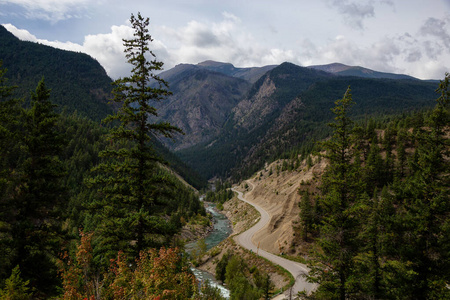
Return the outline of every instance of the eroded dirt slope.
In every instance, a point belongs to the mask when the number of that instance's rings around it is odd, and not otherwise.
[[[245,195],[246,199],[259,205],[267,211],[272,217],[268,225],[255,234],[253,241],[256,245],[269,252],[276,254],[285,253],[296,254],[299,250],[292,246],[296,237],[293,229],[298,226],[299,216],[300,209],[298,205],[301,200],[298,190],[302,184],[313,182],[322,174],[326,165],[324,161],[318,162],[308,169],[305,160],[297,171],[276,171],[281,169],[282,161],[277,161],[267,166],[264,170],[259,172],[248,181],[248,188],[245,188],[246,181],[240,185],[241,190],[249,190]]]

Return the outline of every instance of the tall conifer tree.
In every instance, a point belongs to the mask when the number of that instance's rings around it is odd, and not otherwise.
[[[14,255],[13,266],[19,265],[25,279],[29,279],[31,285],[46,293],[51,293],[57,282],[57,272],[53,261],[59,253],[63,236],[62,227],[63,218],[62,203],[66,199],[63,180],[66,173],[63,165],[59,158],[64,142],[56,127],[59,115],[54,112],[55,105],[50,101],[50,90],[46,88],[44,78],[41,79],[35,91],[31,93],[31,108],[24,111],[23,118],[22,146],[23,150],[23,159],[18,168],[20,179],[19,184],[15,187],[13,195],[14,203],[14,213],[11,221]]]
[[[319,226],[320,234],[318,241],[321,251],[316,252],[311,265],[310,280],[319,283],[317,291],[318,296],[325,299],[347,299],[352,291],[352,282],[358,280],[353,277],[354,267],[354,258],[357,254],[358,246],[358,219],[355,210],[355,204],[364,190],[360,177],[360,166],[354,162],[357,153],[353,145],[354,141],[353,134],[353,123],[348,114],[350,108],[353,104],[350,88],[348,88],[343,98],[335,102],[336,106],[332,110],[335,115],[335,122],[328,125],[335,130],[330,139],[322,143],[326,151],[325,157],[329,160],[329,165],[323,176],[322,195],[318,200],[323,211],[322,221]]]
[[[12,98],[12,93],[15,87],[7,85],[8,80],[5,76],[7,69],[2,67],[2,62],[0,59],[0,158],[0,248],[0,252],[4,254],[0,256],[0,280],[6,278],[9,274],[11,270],[12,248],[11,244],[12,240],[11,229],[9,225],[11,220],[11,216],[13,211],[13,203],[11,193],[14,189],[15,183],[14,183],[16,164],[16,160],[14,158],[19,152],[20,143],[17,143],[17,126],[19,126],[19,120],[21,108],[18,104],[18,100]]]
[[[99,192],[100,199],[94,206],[101,210],[101,225],[102,247],[113,254],[120,250],[129,252],[136,257],[140,251],[150,246],[154,246],[160,243],[155,237],[161,237],[169,234],[166,222],[159,216],[164,208],[164,198],[169,192],[167,188],[168,180],[158,172],[158,164],[162,160],[155,154],[150,141],[157,136],[162,136],[172,138],[173,134],[181,130],[167,123],[149,123],[149,116],[156,116],[157,113],[151,102],[161,100],[170,94],[165,81],[153,73],[162,69],[163,63],[156,60],[155,55],[149,48],[152,38],[148,32],[149,18],[144,19],[139,12],[137,16],[132,15],[130,20],[134,33],[134,38],[128,40],[124,39],[126,57],[132,66],[131,76],[122,78],[115,81],[114,97],[113,101],[121,105],[117,113],[107,117],[104,121],[108,123],[119,124],[110,131],[111,146],[100,154],[105,161],[97,167],[98,176],[93,179],[92,183],[100,185]]]

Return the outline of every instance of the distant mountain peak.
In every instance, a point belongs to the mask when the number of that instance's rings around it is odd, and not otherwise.
[[[205,67],[221,67],[226,66],[230,67],[235,68],[233,64],[229,63],[213,61],[214,60],[207,60],[202,62],[201,62],[197,64],[198,66]]]
[[[221,73],[228,76],[239,78],[243,79],[251,83],[255,82],[268,71],[276,67],[276,65],[271,65],[259,67],[235,67],[232,63],[219,62],[211,60],[207,60],[199,63],[195,66],[202,68],[215,72]]]
[[[348,70],[349,69],[353,67],[340,63],[335,62],[335,63],[328,64],[324,65],[313,65],[308,67],[310,68],[317,69],[328,72],[332,73],[336,73]]]
[[[378,78],[399,79],[417,79],[407,75],[382,72],[376,71],[366,68],[359,66],[350,66],[340,63],[330,63],[332,64],[320,65],[316,65],[308,66],[308,68],[319,70],[335,74],[341,76],[352,76],[368,78]]]

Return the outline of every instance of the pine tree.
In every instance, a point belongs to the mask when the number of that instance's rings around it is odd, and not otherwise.
[[[148,56],[155,58],[153,52],[149,50],[149,45],[152,39],[148,32],[149,18],[144,19],[139,13],[136,17],[131,15],[131,24],[134,30],[134,38],[128,40],[124,39],[125,53],[129,63],[133,66],[131,76],[122,78],[115,81],[114,97],[113,101],[121,105],[117,113],[107,117],[104,121],[108,123],[119,124],[110,131],[111,146],[100,154],[105,161],[93,170],[99,174],[90,182],[99,185],[99,195],[101,199],[93,206],[101,211],[101,225],[102,245],[103,249],[111,249],[110,257],[120,250],[131,252],[133,257],[137,257],[140,251],[150,246],[161,244],[160,238],[170,234],[167,224],[160,216],[164,209],[165,198],[170,197],[170,190],[167,186],[169,182],[166,176],[158,171],[158,164],[161,160],[155,153],[151,145],[151,139],[160,136],[172,138],[174,133],[182,131],[167,123],[149,123],[149,116],[157,116],[156,109],[151,105],[153,101],[159,101],[169,94],[166,82],[153,73],[162,69],[163,63],[154,59],[149,61]]]
[[[2,62],[0,59],[0,155],[2,158],[0,161],[0,194],[4,196],[8,187],[8,183],[11,178],[11,170],[15,168],[14,166],[16,159],[14,159],[19,152],[18,146],[17,135],[20,124],[19,117],[21,113],[21,108],[17,99],[12,98],[12,94],[16,86],[8,86],[8,80],[5,76],[7,69],[2,67]],[[1,213],[5,209],[0,209]],[[5,203],[1,202],[2,206]]]
[[[14,203],[14,216],[11,223],[11,231],[14,237],[13,242],[14,256],[13,265],[19,265],[25,279],[29,279],[32,286],[46,293],[53,292],[57,283],[56,268],[53,262],[60,249],[60,243],[64,234],[61,230],[63,219],[62,205],[65,198],[65,189],[63,185],[63,180],[66,173],[58,156],[61,152],[64,144],[62,137],[57,131],[56,125],[59,115],[54,112],[55,105],[50,101],[50,91],[46,88],[44,78],[38,84],[35,92],[31,92],[31,108],[24,111],[23,120],[24,131],[22,137],[23,159],[18,168],[20,179],[19,183],[16,187],[13,195]]]
[[[368,189],[373,189],[375,187],[382,188],[384,181],[384,166],[383,161],[381,155],[381,151],[377,144],[377,143],[372,142],[370,146],[370,150],[368,155],[364,169],[365,181],[367,184]],[[366,191],[370,193],[371,191]]]
[[[302,236],[304,241],[308,241],[308,233],[310,234],[312,230],[312,227],[314,223],[314,208],[311,202],[310,195],[309,191],[300,191],[299,189],[299,193],[301,196],[301,200],[299,204],[300,212],[300,221],[302,228]]]
[[[386,186],[384,187],[380,196],[375,189],[372,198],[366,197],[363,201],[360,218],[364,220],[361,225],[360,235],[361,245],[357,258],[355,259],[357,271],[360,279],[358,287],[360,294],[365,295],[374,299],[386,299],[386,284],[384,280],[385,275],[384,270],[386,263],[387,253],[386,248],[389,243],[388,239],[389,235],[387,231],[392,217],[395,213],[394,207],[391,202],[391,197]]]
[[[406,147],[405,143],[406,137],[406,130],[404,129],[400,129],[397,136],[397,162],[396,175],[398,178],[402,178],[405,174],[406,160]]]
[[[2,62],[0,59],[0,158],[0,252],[4,254],[0,256],[0,279],[5,279],[10,273],[12,266],[12,237],[10,224],[12,215],[14,211],[12,193],[17,182],[17,174],[16,170],[17,164],[17,158],[20,154],[20,150],[19,135],[21,108],[17,99],[12,98],[12,93],[16,87],[8,85],[8,80],[5,76],[7,69],[2,68]]]
[[[354,269],[354,258],[357,254],[358,248],[358,222],[355,205],[361,196],[363,188],[359,174],[360,165],[354,163],[356,153],[353,144],[353,138],[352,134],[353,122],[348,116],[349,110],[353,103],[350,88],[348,88],[343,98],[335,102],[336,106],[332,110],[335,116],[335,122],[328,125],[335,130],[331,138],[323,143],[326,152],[325,157],[329,160],[329,165],[322,178],[323,182],[321,188],[322,195],[318,200],[323,211],[322,221],[319,226],[320,234],[318,241],[321,251],[315,252],[309,277],[311,281],[320,283],[315,295],[327,299],[347,299],[352,292],[352,285],[357,279],[353,277]]]

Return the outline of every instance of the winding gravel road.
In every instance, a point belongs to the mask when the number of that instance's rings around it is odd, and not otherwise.
[[[306,282],[306,279],[301,275],[308,272],[308,268],[303,264],[288,260],[258,248],[252,241],[253,235],[268,224],[271,218],[271,216],[260,206],[254,203],[248,201],[244,198],[243,193],[232,188],[232,190],[238,194],[238,199],[247,203],[255,207],[261,215],[260,221],[248,230],[235,237],[235,241],[245,248],[251,250],[261,256],[282,267],[291,273],[295,279],[295,283],[291,290],[285,292],[286,297],[287,297],[286,293],[294,296],[300,291],[306,290],[308,293],[315,289],[315,285],[314,284]],[[248,181],[249,184],[254,188],[252,183]]]

